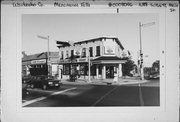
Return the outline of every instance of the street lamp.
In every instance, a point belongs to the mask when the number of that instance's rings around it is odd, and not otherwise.
[[[48,45],[47,50],[47,56],[48,60],[47,58],[48,71],[48,76],[50,74],[49,69],[50,71],[50,60],[49,56],[50,58],[49,53],[49,36],[45,37],[43,36],[37,35],[37,37],[43,39],[47,40],[47,47]]]
[[[155,24],[155,22],[145,23],[146,24],[141,24],[141,22],[139,22],[139,27],[140,41],[140,72],[141,80],[144,80],[144,76],[143,65],[143,59],[142,46],[141,32],[141,27],[145,27],[150,26]]]

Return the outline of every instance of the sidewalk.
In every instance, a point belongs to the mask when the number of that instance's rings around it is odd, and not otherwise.
[[[149,81],[145,80],[141,80],[137,77],[129,77],[125,78],[118,78],[118,81],[113,81],[113,79],[91,79],[91,82],[88,81],[88,79],[78,79],[74,82],[71,81],[67,79],[61,79],[62,83],[65,84],[80,85],[85,85],[89,84],[96,85],[119,85],[134,84],[139,84],[144,83]]]

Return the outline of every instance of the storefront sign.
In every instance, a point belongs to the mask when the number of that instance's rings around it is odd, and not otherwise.
[[[87,62],[88,61],[87,58],[81,58],[76,61],[78,62]]]
[[[79,56],[81,56],[81,52],[82,52],[81,48],[76,48],[78,49],[74,49],[74,55]]]
[[[45,64],[46,63],[46,59],[41,59],[43,60],[35,60],[31,61],[31,64]]]
[[[106,39],[104,42],[104,53],[107,55],[114,55],[115,53],[115,42],[111,39]]]
[[[59,60],[59,63],[76,63],[77,61],[77,59],[69,60],[71,59],[65,59],[63,60]]]
[[[59,63],[70,63],[70,60],[69,59],[65,59],[63,60],[59,60]]]
[[[102,62],[100,61],[92,61],[92,64],[100,64]]]
[[[76,63],[77,61],[77,59],[73,59],[70,63]]]

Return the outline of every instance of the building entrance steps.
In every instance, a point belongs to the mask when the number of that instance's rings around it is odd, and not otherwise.
[[[78,79],[74,82],[73,82],[68,79],[61,79],[61,80],[63,84],[67,84],[82,85],[92,84],[97,85],[119,85],[134,84],[139,84],[144,83],[149,81],[147,80],[140,80],[140,78],[138,77],[127,77],[125,78],[118,78],[118,81],[114,81],[113,79],[91,79],[91,82],[88,81],[88,79]]]

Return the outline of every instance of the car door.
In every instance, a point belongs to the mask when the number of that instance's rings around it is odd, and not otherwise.
[[[34,81],[34,85],[35,87],[39,87],[39,78],[40,77],[36,76]]]
[[[41,78],[41,88],[45,83],[46,85],[46,78],[47,77],[43,76]]]
[[[36,80],[37,85],[39,88],[42,87],[42,76],[38,76]]]
[[[31,80],[31,84],[36,87],[36,77],[34,75]]]

